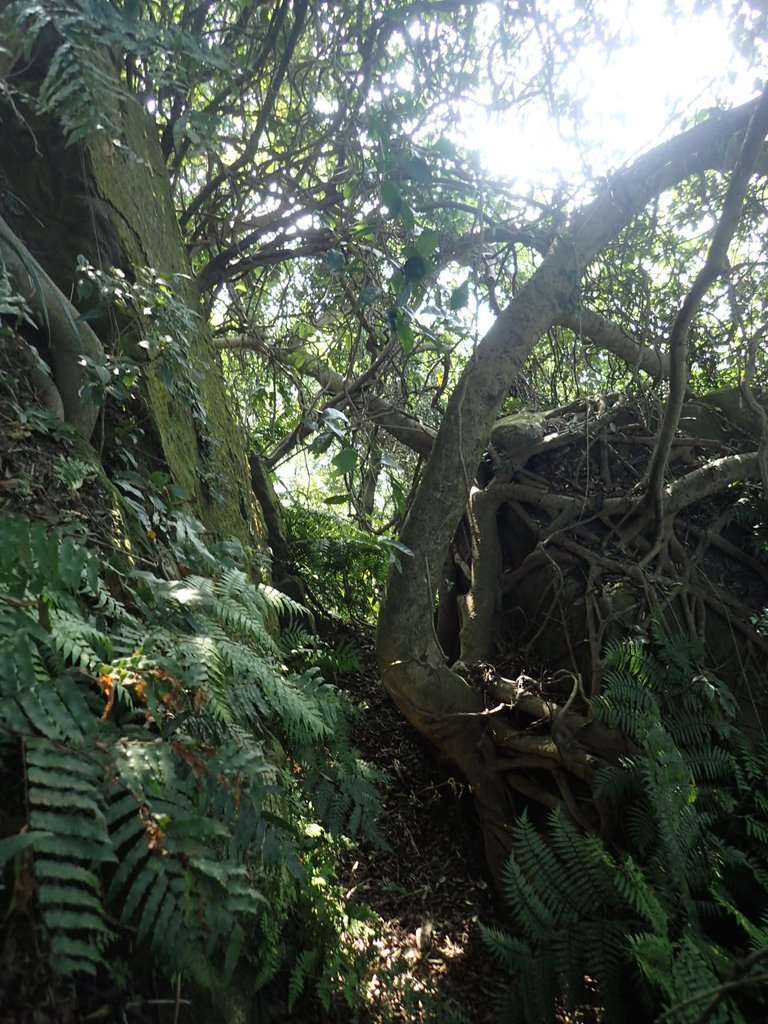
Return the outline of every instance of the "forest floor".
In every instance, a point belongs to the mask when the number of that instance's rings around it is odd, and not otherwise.
[[[347,867],[349,889],[377,915],[379,936],[374,942],[367,1007],[348,1018],[355,1024],[381,1024],[428,1021],[437,1024],[488,1024],[497,1019],[492,1009],[498,988],[498,967],[482,939],[479,926],[498,923],[498,910],[485,863],[470,795],[436,766],[433,756],[412,727],[402,718],[382,687],[375,659],[373,631],[351,634],[361,660],[361,671],[350,673],[336,682],[364,712],[353,731],[353,742],[366,760],[386,774],[381,823],[385,845],[356,848]],[[280,1018],[280,1024],[314,1024],[318,1021],[339,1021],[338,1017],[317,1016],[318,1008],[307,1005],[304,1014]]]
[[[285,978],[272,987],[264,1019],[271,1024],[482,1024],[493,1021],[496,964],[482,941],[479,925],[496,923],[495,899],[489,883],[470,798],[460,785],[439,771],[428,749],[391,703],[382,686],[376,664],[372,629],[325,629],[331,646],[342,637],[355,645],[362,667],[336,682],[362,711],[353,728],[353,741],[366,761],[387,775],[382,794],[381,846],[364,843],[354,846],[339,871],[339,881],[373,916],[366,1005],[344,1016],[326,1014],[311,993],[290,1013],[285,1011]],[[54,524],[63,517],[93,524],[99,515],[109,517],[96,484],[91,481],[71,493],[53,471],[60,460],[60,446],[53,437],[19,425],[0,392],[0,508]],[[5,921],[0,924],[0,998],[0,1024],[56,1024],[60,1022],[125,1020],[102,1015],[108,994],[102,978],[63,990],[42,969],[33,935],[28,942]],[[182,1020],[192,1009],[166,991],[136,992],[137,1001],[147,1008],[147,1021]]]

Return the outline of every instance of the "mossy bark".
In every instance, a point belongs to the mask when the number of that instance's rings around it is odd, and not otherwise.
[[[261,512],[252,495],[244,439],[229,409],[222,372],[206,321],[201,315],[201,300],[193,283],[154,126],[134,98],[127,98],[124,105],[125,149],[116,149],[103,139],[94,140],[87,150],[97,197],[113,210],[122,249],[132,268],[147,267],[158,272],[171,283],[174,292],[196,316],[194,329],[188,334],[185,356],[189,366],[187,385],[196,391],[191,403],[183,390],[167,386],[153,361],[146,363],[144,395],[171,474],[191,494],[202,521],[218,537],[234,536],[252,548],[264,547],[266,533]]]
[[[182,379],[169,379],[169,365],[158,359],[145,359],[140,387],[143,409],[118,410],[113,420],[125,415],[141,422],[146,451],[131,452],[148,469],[162,469],[189,493],[193,512],[216,538],[235,537],[258,558],[266,552],[266,533],[262,513],[252,493],[244,441],[228,406],[223,376],[191,274],[154,125],[134,97],[126,93],[121,108],[123,138],[118,146],[100,131],[70,146],[54,118],[37,118],[32,110],[8,103],[0,105],[0,213],[64,297],[76,296],[77,262],[79,255],[104,271],[117,266],[131,283],[148,270],[162,276],[177,307],[186,306],[188,328],[183,338],[175,337],[175,364]],[[118,334],[120,347],[143,357],[141,317],[118,323],[109,310],[90,320],[107,354],[114,351]],[[41,324],[29,339],[51,365],[58,340]]]

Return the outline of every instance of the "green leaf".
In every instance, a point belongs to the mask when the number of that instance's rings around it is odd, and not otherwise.
[[[225,986],[229,984],[239,960],[245,934],[240,925],[236,925],[234,929],[231,931],[227,946],[222,974],[222,979]]]
[[[390,537],[384,536],[377,537],[377,542],[390,549],[396,550],[413,558],[413,551],[406,545]]]
[[[348,417],[340,410],[330,407],[322,411],[322,419],[325,423],[328,430],[343,441],[346,439],[343,427],[349,423]]]
[[[102,963],[102,956],[96,943],[76,939],[70,931],[65,934],[54,934],[51,939],[51,950],[56,956],[56,960],[59,965],[73,962],[77,965],[63,970],[88,970],[87,961],[91,961],[95,964]],[[78,963],[78,958],[85,958],[86,964]]]
[[[70,910],[57,907],[43,907],[43,914],[46,925],[51,928],[57,928],[63,931],[76,930],[84,930],[90,932],[98,931],[103,933],[110,934],[110,930],[98,914],[94,914],[87,911]]]
[[[390,485],[392,489],[392,494],[396,509],[401,516],[406,512],[406,497],[402,486],[397,478],[393,477],[390,480]]]
[[[35,844],[41,836],[51,836],[50,832],[31,831],[19,834],[0,839],[0,869],[4,866],[7,861],[13,858],[20,852]]]
[[[424,157],[412,155],[402,160],[398,163],[398,167],[404,178],[423,183],[430,183],[432,179],[432,171]]]
[[[101,915],[101,900],[99,896],[78,886],[70,884],[59,884],[47,882],[38,886],[38,896],[43,906],[56,906],[73,910],[80,908]]]
[[[428,272],[431,268],[429,263],[421,256],[417,254],[408,258],[403,267],[403,273],[405,280],[411,282],[420,281]]]
[[[354,469],[358,458],[357,453],[352,447],[345,447],[331,459],[337,475],[345,474],[350,472]]]
[[[31,815],[31,822],[34,827],[58,836],[64,835],[82,838],[97,842],[106,841],[106,833],[101,814],[97,812],[92,815],[59,814],[59,813],[43,811],[33,808]]]
[[[465,308],[467,306],[469,297],[469,280],[467,279],[464,283],[455,288],[452,292],[449,301],[449,306],[450,310],[455,311]]]
[[[79,585],[83,570],[86,564],[88,557],[86,549],[82,545],[75,543],[71,538],[65,538],[62,543],[59,550],[59,568],[63,585],[67,590],[76,591]]]
[[[382,181],[381,188],[381,196],[384,204],[392,215],[396,216],[400,213],[403,203],[402,195],[396,184],[390,180]]]
[[[312,452],[316,454],[321,454],[327,451],[333,442],[335,435],[333,431],[329,430],[325,430],[317,435],[313,440],[310,447]]]
[[[382,451],[380,459],[382,466],[400,472],[404,471],[403,470],[402,464],[385,452]]]
[[[398,273],[393,276],[392,283],[397,289],[395,301],[396,306],[405,307],[410,299],[412,290],[410,282],[404,279],[402,273]]]
[[[408,354],[412,351],[415,344],[415,335],[409,323],[403,320],[398,320],[397,327],[397,333],[401,343],[404,352]]]
[[[322,419],[328,423],[335,423],[342,422],[346,424],[349,424],[349,419],[343,411],[333,407],[328,407],[322,411]]]
[[[70,807],[95,814],[100,811],[92,789],[88,795],[63,789],[51,789],[33,786],[30,789],[29,796],[32,803],[38,806],[44,805],[59,808]]]
[[[168,890],[170,882],[168,876],[160,872],[153,882],[144,899],[137,929],[137,938],[140,943],[149,935],[156,919],[158,910]]]
[[[431,256],[437,247],[439,242],[439,236],[438,232],[431,228],[425,228],[417,238],[414,244],[415,251],[425,259]]]
[[[376,233],[373,226],[366,221],[357,223],[353,226],[352,231],[356,238],[362,241],[373,242],[376,240]]]
[[[399,219],[408,233],[412,233],[415,227],[415,220],[413,212],[410,206],[404,202],[403,202],[399,211]]]

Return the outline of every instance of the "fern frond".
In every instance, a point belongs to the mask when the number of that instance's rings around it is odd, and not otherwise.
[[[64,745],[53,746],[46,737],[27,739],[26,756],[29,781],[30,827],[42,833],[34,845],[34,869],[41,915],[50,937],[52,963],[63,973],[77,970],[94,973],[101,962],[104,948],[113,935],[106,923],[96,866],[115,860],[109,840],[103,804],[103,760],[85,759],[81,751],[70,750]]]
[[[573,1010],[592,997],[582,984],[585,975],[597,982],[594,997],[607,1023],[624,1021],[627,1003],[647,1006],[649,1020],[666,1010],[671,1021],[698,1023],[715,992],[719,995],[708,1018],[725,1022],[753,1020],[756,1008],[768,1005],[768,985],[754,992],[727,987],[744,948],[764,948],[768,918],[768,744],[748,742],[734,729],[729,692],[715,677],[697,669],[698,643],[652,628],[650,638],[609,645],[603,691],[591,702],[595,718],[623,729],[639,746],[636,754],[598,772],[598,791],[622,807],[622,838],[629,849],[620,856],[609,855],[594,836],[583,836],[573,825],[554,816],[545,835],[523,819],[515,825],[513,852],[505,873],[506,894],[518,933],[514,941],[489,932],[489,943],[499,949],[514,977],[503,1004],[508,1019],[518,1021],[551,1019],[558,993]],[[730,948],[719,945],[712,935],[732,936]]]
[[[153,962],[166,973],[185,972],[213,991],[227,983],[245,949],[257,947],[265,970],[272,975],[297,944],[287,925],[305,898],[305,928],[323,952],[334,948],[349,916],[333,909],[326,852],[341,835],[371,829],[377,813],[376,777],[348,745],[347,704],[313,666],[298,674],[289,670],[269,629],[275,603],[236,569],[174,582],[130,570],[121,575],[120,590],[130,597],[130,610],[110,596],[98,563],[79,542],[0,514],[0,532],[18,543],[18,559],[0,547],[0,759],[24,749],[29,813],[24,832],[0,839],[0,863],[35,874],[36,911],[51,961],[60,972],[96,971],[108,962],[113,920],[132,931],[135,943],[153,951]],[[313,982],[327,995],[332,956]],[[315,872],[323,874],[323,899],[314,883]],[[311,833],[318,863],[307,853]]]
[[[52,610],[50,617],[51,629],[49,641],[51,647],[61,658],[63,663],[76,666],[92,672],[111,658],[111,642],[106,635],[83,619],[82,615],[70,613],[62,609]]]

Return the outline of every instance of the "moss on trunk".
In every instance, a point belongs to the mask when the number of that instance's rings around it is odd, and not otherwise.
[[[100,131],[70,146],[54,119],[36,117],[34,111],[7,103],[0,106],[0,212],[64,295],[76,297],[77,263],[79,255],[106,272],[117,266],[130,286],[159,277],[165,282],[165,293],[150,316],[117,317],[112,310],[78,310],[87,314],[107,353],[125,352],[142,359],[141,408],[125,407],[112,417],[113,424],[123,416],[142,424],[142,442],[132,454],[146,470],[163,470],[190,495],[193,511],[215,538],[235,537],[256,556],[266,551],[266,533],[262,513],[252,493],[243,437],[229,409],[223,377],[184,247],[154,125],[134,97],[126,93],[121,105],[123,139],[118,146]],[[144,331],[153,326],[162,335],[164,308],[176,318],[165,350],[162,345],[147,357],[143,347]],[[48,362],[58,341],[41,327],[30,340]]]

